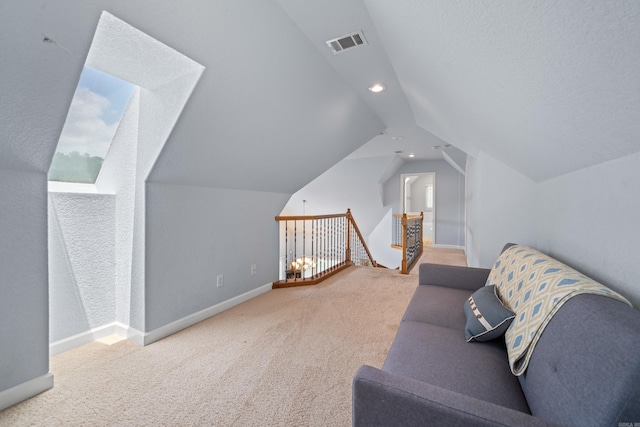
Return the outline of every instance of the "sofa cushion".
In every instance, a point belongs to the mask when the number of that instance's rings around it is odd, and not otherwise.
[[[439,286],[419,285],[416,290],[407,308],[403,317],[403,321],[418,321],[455,329],[458,333],[463,334],[466,321],[464,312],[461,308],[473,291]]]
[[[470,296],[464,305],[464,311],[466,319],[465,330],[465,337],[467,341],[477,341],[482,342],[495,339],[503,335],[516,315],[504,306],[496,294],[496,289],[495,285],[489,285],[479,289]]]
[[[525,371],[536,344],[548,323],[564,303],[577,295],[586,293],[602,295],[619,300],[631,305],[624,297],[590,278],[547,255],[526,246],[514,245],[504,250],[496,262],[488,277],[487,284],[496,284],[501,301],[517,315],[504,335],[512,371],[516,375],[521,375]]]
[[[529,413],[528,407],[517,378],[511,374],[504,345],[504,340],[500,339],[484,343],[475,342],[466,343],[462,328],[456,330],[446,327],[415,321],[405,320],[401,324],[383,367],[385,371],[415,379],[449,390],[503,406],[522,412]]]
[[[582,294],[568,300],[548,324],[532,354],[527,371],[519,378],[533,415],[564,425],[613,425],[640,422],[640,313],[622,302],[598,295]]]

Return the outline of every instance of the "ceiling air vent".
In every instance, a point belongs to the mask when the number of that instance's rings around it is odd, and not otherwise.
[[[361,31],[346,35],[330,40],[326,41],[326,43],[332,50],[334,54],[340,53],[348,49],[360,46],[366,45],[367,43],[363,33]]]

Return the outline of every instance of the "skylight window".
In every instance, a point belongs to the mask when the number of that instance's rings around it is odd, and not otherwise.
[[[79,183],[95,183],[117,129],[136,86],[130,83],[103,72],[85,66],[82,73],[67,116],[48,175],[49,181],[57,181]]]

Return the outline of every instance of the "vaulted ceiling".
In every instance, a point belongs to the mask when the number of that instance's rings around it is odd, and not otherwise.
[[[410,152],[418,159],[441,158],[443,145],[450,144],[472,155],[484,151],[534,180],[541,181],[591,165],[640,151],[640,2],[633,0],[500,1],[496,0],[213,0],[134,2],[126,0],[43,0],[36,2],[1,2],[0,47],[2,51],[2,125],[5,130],[19,122],[24,129],[9,134],[0,146],[0,166],[47,169],[101,11],[107,11],[194,60],[206,68],[148,179],[154,181],[237,189],[293,193],[345,157],[393,156],[397,150],[406,161]],[[325,41],[354,31],[363,31],[368,44],[334,56]],[[387,90],[377,95],[366,90],[373,82],[384,82]]]
[[[542,181],[588,166],[640,151],[640,1],[553,1],[539,0],[520,2],[496,0],[405,0],[393,1],[379,0],[327,1],[317,8],[294,0],[277,0],[333,66],[366,101],[387,126],[388,134],[378,137],[353,154],[362,156],[386,154],[395,147],[391,136],[405,136],[403,156],[413,151],[419,159],[433,156],[432,146],[450,144],[472,155],[485,151],[535,181]],[[359,50],[334,56],[324,45],[324,40],[359,29],[363,30],[371,44]],[[389,91],[379,96],[365,93],[372,81],[385,81]]]
[[[499,0],[404,0],[398,1],[364,0],[371,18],[383,43],[419,126],[470,154],[485,151],[534,180],[541,181],[591,165],[640,151],[640,1],[562,0],[503,1]]]

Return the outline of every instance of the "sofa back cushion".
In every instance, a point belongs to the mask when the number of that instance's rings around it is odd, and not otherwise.
[[[519,379],[532,414],[544,419],[568,426],[574,425],[617,426],[640,421],[640,312],[619,301],[598,295],[582,294],[569,299],[551,320],[542,334],[531,356],[527,370]]]
[[[586,293],[604,295],[624,302],[631,305],[624,297],[590,278],[549,256],[527,246],[515,245],[505,249],[496,262],[487,279],[487,285],[496,285],[501,300],[507,308],[515,313],[515,317],[505,334],[505,338],[511,369],[515,375],[523,375],[536,344],[545,327],[565,302],[576,295]]]

